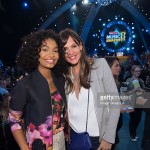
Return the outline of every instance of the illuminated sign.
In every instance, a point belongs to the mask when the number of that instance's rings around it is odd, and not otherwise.
[[[107,25],[106,26],[103,30],[101,34],[101,42],[103,47],[107,50],[111,52],[115,52],[122,51],[127,47],[130,45],[132,38],[131,30],[129,26],[125,23],[121,21],[114,21],[112,22]]]

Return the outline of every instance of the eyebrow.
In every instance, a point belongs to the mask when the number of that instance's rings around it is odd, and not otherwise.
[[[50,47],[46,45],[42,45],[41,48],[44,47],[50,48]],[[53,48],[55,49],[59,47],[57,46],[55,47]]]

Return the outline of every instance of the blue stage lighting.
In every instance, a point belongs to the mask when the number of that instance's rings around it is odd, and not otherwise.
[[[23,6],[27,8],[28,7],[28,3],[24,2],[23,5]]]

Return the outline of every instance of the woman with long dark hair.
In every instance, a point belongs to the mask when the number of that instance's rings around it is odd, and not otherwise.
[[[73,30],[69,29],[65,29],[60,32],[60,36],[63,43],[63,50],[65,54],[65,58],[67,62],[69,67],[69,71],[65,73],[66,79],[66,91],[67,95],[68,111],[69,121],[71,129],[71,143],[73,139],[73,135],[77,133],[82,133],[86,131],[89,133],[90,139],[92,143],[92,149],[94,150],[111,149],[112,144],[115,140],[116,129],[120,112],[119,100],[120,99],[115,99],[119,104],[114,106],[113,104],[107,105],[109,100],[109,99],[104,100],[105,97],[110,96],[118,96],[118,93],[116,85],[110,69],[105,59],[92,59],[87,56],[84,45],[80,37]],[[87,129],[86,127],[87,124]]]

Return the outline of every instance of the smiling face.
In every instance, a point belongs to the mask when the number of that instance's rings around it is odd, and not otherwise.
[[[73,39],[70,35],[69,37],[66,44],[64,45],[65,57],[66,61],[72,65],[74,65],[74,66],[79,64],[81,55],[82,48],[82,44],[78,45]]]
[[[114,76],[118,76],[120,74],[121,70],[120,65],[118,60],[115,60],[111,68],[112,73]]]
[[[40,58],[39,56],[39,62],[38,69],[45,69],[43,68],[51,69],[55,66],[59,58],[58,46],[56,42],[55,41],[55,40],[48,38],[50,39],[48,39],[44,41],[43,41],[40,53],[39,54]]]
[[[141,74],[141,68],[140,67],[136,67],[136,69],[135,67],[132,73],[135,78],[138,78]]]

